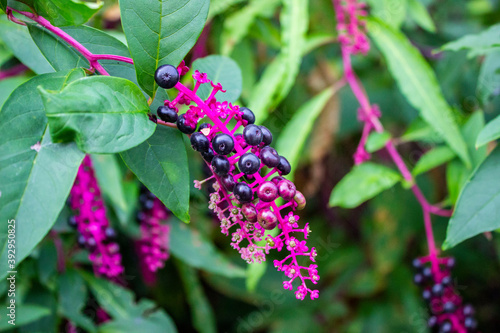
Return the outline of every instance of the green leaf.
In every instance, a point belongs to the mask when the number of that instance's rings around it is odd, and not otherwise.
[[[480,147],[492,141],[497,140],[500,136],[500,116],[498,116],[492,120],[486,124],[486,125],[481,131],[478,136],[477,136],[476,147]]]
[[[16,315],[15,326],[18,327],[34,322],[38,320],[51,314],[51,309],[46,307],[41,306],[32,304],[23,304],[16,308]],[[0,331],[11,330],[14,326],[8,323],[11,318],[4,315],[4,319],[0,321]]]
[[[258,263],[253,262],[255,263],[252,263],[248,264],[246,272],[247,274],[245,284],[246,282],[246,286],[247,290],[252,292],[255,291],[259,282],[265,273],[267,269],[267,265],[266,262]]]
[[[138,83],[149,96],[153,97],[157,87],[154,77],[154,73],[159,65],[168,64],[177,66],[195,43],[204,26],[209,7],[210,0],[184,0],[180,1],[170,0],[150,0],[146,1],[126,0],[120,0],[120,4],[122,23],[132,57],[134,61]]]
[[[489,103],[492,99],[500,94],[500,75],[499,71],[500,67],[500,50],[496,49],[495,50],[487,53],[481,66],[476,91],[483,105]]]
[[[385,132],[372,132],[369,136],[366,143],[366,150],[369,152],[375,152],[383,148],[391,138],[391,137],[390,133],[383,131]]]
[[[221,54],[228,56],[230,55],[234,48],[249,32],[257,17],[266,15],[264,13],[273,13],[280,2],[280,0],[270,0],[266,1],[262,0],[250,0],[248,4],[226,18],[225,17],[223,30],[221,36]]]
[[[450,203],[454,205],[458,199],[460,192],[467,180],[472,170],[468,169],[457,159],[452,161],[447,165],[446,172],[446,179],[449,199]]]
[[[226,101],[232,103],[238,99],[242,90],[242,76],[241,71],[237,63],[229,57],[217,55],[213,55],[195,60],[192,66],[194,70],[198,70],[202,73],[207,73],[208,78],[215,83],[220,83],[226,91],[225,93],[219,92],[216,94],[217,100],[221,102]],[[204,83],[199,88],[197,95],[204,100],[208,98],[213,89],[210,83]]]
[[[436,147],[428,151],[422,156],[420,158],[416,164],[412,172],[414,176],[424,173],[449,161],[453,159],[456,155],[449,147],[445,146],[439,146],[441,147]]]
[[[299,71],[301,65],[304,48],[306,44],[306,33],[309,23],[308,0],[284,0],[282,11],[280,17],[282,36],[281,35],[282,47],[281,52],[283,61],[285,66],[284,78],[278,91],[278,100],[282,100],[288,94],[294,83]]]
[[[364,163],[356,166],[336,185],[331,194],[329,203],[331,207],[339,206],[345,208],[354,208],[385,190],[389,189],[402,179],[400,175],[395,171],[384,166],[369,162]]]
[[[500,207],[500,149],[496,148],[476,170],[464,187],[460,195],[452,217],[448,226],[446,239],[443,248],[448,249],[467,239],[484,232],[491,231],[500,228],[500,224],[498,208]]]
[[[403,135],[399,138],[403,142],[414,142],[419,141],[437,144],[443,142],[442,137],[426,122],[420,118],[416,118],[410,125]]]
[[[174,324],[171,318],[162,310],[157,310],[158,306],[150,300],[142,298],[139,302],[134,302],[135,296],[131,291],[106,280],[97,278],[85,272],[79,272],[89,285],[100,306],[102,306],[114,320],[105,323],[99,326],[99,332],[113,333],[126,332],[138,333],[147,332],[153,333],[160,332],[177,332]]]
[[[463,161],[467,166],[471,165],[470,159],[465,142],[462,137],[451,108],[444,98],[434,73],[429,65],[418,51],[403,34],[392,29],[384,23],[376,19],[368,19],[368,31],[371,31],[371,36],[387,60],[390,71],[397,82],[401,91],[411,105],[419,111],[423,119],[436,130]]]
[[[0,16],[0,31],[2,31],[0,38],[20,61],[36,73],[41,74],[54,72],[54,68],[49,63],[45,57],[41,54],[37,46],[30,35],[27,27],[16,24],[7,20],[5,16]]]
[[[481,132],[485,126],[484,116],[482,111],[475,111],[469,118],[463,126],[462,125],[461,131],[468,148],[469,154],[471,156],[472,164],[472,169],[482,163],[486,157],[487,153],[486,147],[482,147],[476,148],[476,144],[478,136]]]
[[[423,3],[418,0],[407,0],[408,8],[408,12],[410,16],[419,26],[428,31],[433,33],[437,31],[434,23],[427,10]]]
[[[281,155],[285,156],[293,167],[297,166],[300,157],[300,153],[313,127],[315,121],[329,100],[330,100],[334,93],[333,89],[331,87],[326,89],[300,107],[285,127],[277,140],[276,147],[277,151],[279,151]]]
[[[203,290],[203,287],[200,281],[196,270],[186,265],[179,261],[176,261],[177,267],[179,271],[191,310],[191,314],[194,328],[201,333],[208,333],[217,332],[217,328],[213,309]]]
[[[158,126],[154,134],[139,146],[121,153],[121,157],[130,169],[147,188],[152,192],[180,219],[185,222],[189,222],[189,194],[190,190],[188,165],[186,152],[182,134],[177,129],[167,128],[163,126]]]
[[[223,13],[231,7],[235,5],[244,1],[245,0],[211,0],[210,3],[209,13],[208,14],[207,21],[209,21],[214,17],[218,15]]]
[[[488,29],[477,34],[473,34],[467,35],[444,45],[439,49],[442,50],[457,51],[465,49],[469,50],[469,56],[471,57],[481,55],[486,53],[499,46],[500,46],[500,24],[496,24],[488,28]]]
[[[9,78],[0,81],[0,108],[4,103],[13,91],[20,85],[30,79],[29,77],[25,76],[18,76]]]
[[[83,76],[83,71],[78,70],[70,72],[46,74],[35,77],[16,89],[2,107],[0,114],[0,129],[3,134],[0,140],[0,178],[2,182],[0,201],[0,218],[4,221],[16,218],[16,241],[17,245],[16,262],[18,265],[43,238],[51,228],[64,205],[84,155],[77,148],[74,144],[57,144],[52,142],[47,125],[43,103],[36,89],[39,85],[47,89],[61,89],[65,83]],[[7,269],[7,256],[5,239],[0,238],[0,276],[5,276]]]
[[[245,276],[245,271],[240,267],[233,264],[217,250],[211,242],[205,238],[196,230],[176,221],[172,221],[170,235],[170,248],[172,255],[179,259],[190,266],[201,269],[208,272],[231,278]]]
[[[404,21],[406,16],[407,6],[407,0],[402,1],[400,0],[368,0],[367,2],[370,6],[370,12],[373,16],[378,18],[382,21],[386,23],[395,29],[399,29]]]
[[[121,78],[104,76],[94,76],[81,79],[71,83],[60,91],[50,91],[40,88],[50,127],[52,137],[59,142],[67,142],[74,141],[82,151],[89,153],[113,153],[123,151],[138,145],[152,135],[156,126],[148,117],[149,107],[140,89],[130,81]]]
[[[103,3],[100,1],[94,2],[90,2],[78,0],[21,0],[24,2],[31,5],[37,13],[47,19],[55,26],[59,26],[80,25],[86,22],[102,7]]]

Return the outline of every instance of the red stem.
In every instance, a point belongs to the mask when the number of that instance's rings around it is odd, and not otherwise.
[[[28,70],[28,66],[27,68],[24,64],[18,64],[4,71],[0,71],[0,80],[11,77],[21,74],[27,70]]]

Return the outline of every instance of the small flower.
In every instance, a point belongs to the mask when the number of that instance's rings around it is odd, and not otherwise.
[[[284,281],[283,284],[283,288],[286,290],[293,290],[293,286],[291,282],[289,281]]]
[[[202,185],[200,181],[196,180],[194,180],[194,187],[197,189],[201,190]]]
[[[185,75],[189,70],[189,66],[188,68],[185,64],[185,62],[186,61],[182,60],[178,67],[177,68],[177,69],[179,73],[179,75]]]
[[[203,84],[209,82],[208,78],[206,73],[201,73],[197,70],[196,69],[193,75],[193,78],[201,84]]]
[[[317,290],[313,290],[312,292],[311,290],[310,296],[311,300],[313,300],[317,298],[319,298],[319,291]]]
[[[297,247],[298,243],[297,239],[293,237],[290,238],[290,239],[286,241],[287,249],[289,251],[293,251]]]

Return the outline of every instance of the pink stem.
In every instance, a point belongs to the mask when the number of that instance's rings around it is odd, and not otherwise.
[[[63,245],[61,239],[56,231],[51,231],[50,234],[53,239],[57,254],[57,270],[60,274],[61,273],[65,271],[65,261]]]
[[[28,66],[27,68],[24,64],[18,64],[4,71],[0,71],[0,80],[11,77],[21,74],[27,70],[28,70]]]

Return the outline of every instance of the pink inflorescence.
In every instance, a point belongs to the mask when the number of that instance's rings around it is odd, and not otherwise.
[[[347,49],[350,54],[355,54],[360,53],[365,54],[369,51],[370,45],[366,33],[365,22],[361,19],[366,16],[365,4],[361,3],[356,0],[333,0],[336,11],[337,19],[337,29],[339,33],[338,41]]]
[[[192,90],[178,82],[175,86],[180,92],[173,101],[165,101],[165,106],[178,111],[177,105],[182,104],[188,107],[186,113],[179,115],[176,126],[183,132],[191,135],[191,143],[194,149],[200,152],[213,174],[205,181],[195,181],[195,187],[200,189],[204,182],[209,181],[215,191],[210,194],[209,208],[218,216],[222,233],[232,238],[231,246],[238,251],[243,259],[249,263],[262,263],[272,249],[287,251],[288,255],[281,260],[275,260],[274,264],[279,271],[283,271],[287,278],[283,285],[285,289],[293,290],[293,281],[299,281],[295,294],[297,299],[303,300],[308,294],[314,300],[320,293],[307,287],[307,280],[317,285],[319,278],[316,264],[304,266],[299,263],[299,258],[304,257],[314,263],[317,255],[315,248],[309,248],[305,242],[310,232],[309,224],[299,228],[299,216],[295,215],[295,210],[305,208],[305,199],[292,182],[284,178],[291,170],[289,162],[268,145],[272,142],[272,135],[268,129],[263,126],[254,125],[255,117],[251,110],[226,102],[217,101],[215,96],[219,92],[225,92],[220,83],[215,83],[208,78],[206,74],[195,71],[193,76],[195,84]],[[196,95],[201,84],[211,84],[212,91],[208,98],[203,100]],[[197,122],[206,117],[212,122],[201,125],[196,133]],[[184,75],[187,71],[183,63],[178,68],[179,75]],[[275,236],[265,232],[276,228],[278,231]],[[236,134],[242,128],[244,134]],[[279,204],[277,200],[283,200],[284,204]]]
[[[90,157],[87,155],[84,159],[80,167],[74,184],[70,193],[70,206],[75,215],[70,218],[69,224],[77,229],[79,233],[78,241],[79,245],[85,248],[89,251],[89,258],[93,264],[95,275],[104,276],[112,280],[116,278],[123,273],[123,267],[121,263],[121,257],[118,244],[113,241],[116,235],[114,230],[110,227],[106,214],[106,210],[97,181],[94,174]]]
[[[164,267],[166,261],[169,257],[169,239],[170,227],[163,222],[168,218],[168,213],[167,209],[155,195],[148,191],[144,191],[140,196],[141,210],[138,217],[140,224],[141,237],[139,243],[139,250],[146,268],[151,272],[155,272],[159,269]]]
[[[414,282],[422,288],[422,295],[424,299],[428,304],[431,315],[428,322],[429,327],[433,329],[439,329],[439,332],[445,332],[464,333],[477,332],[477,323],[474,317],[474,308],[470,305],[464,305],[461,298],[456,291],[453,285],[453,280],[451,274],[451,270],[455,263],[455,259],[450,257],[442,258],[427,256],[413,260],[413,265],[417,272],[414,277]],[[437,261],[438,265],[432,265],[433,260]]]

